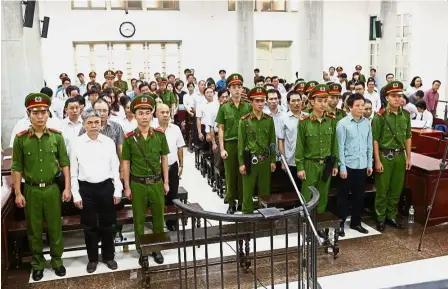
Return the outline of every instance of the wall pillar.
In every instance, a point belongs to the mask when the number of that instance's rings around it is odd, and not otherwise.
[[[255,52],[254,23],[254,1],[236,0],[236,10],[237,24],[236,28],[237,38],[237,71],[235,72],[241,73],[245,81],[245,87],[253,87],[253,71],[255,67]],[[232,46],[232,43],[228,44]]]

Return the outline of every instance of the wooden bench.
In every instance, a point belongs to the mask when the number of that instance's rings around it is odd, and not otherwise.
[[[22,252],[23,238],[26,234],[27,224],[25,219],[20,221],[8,221],[8,235],[10,240],[12,240],[12,248],[14,260],[13,260],[18,268],[22,262],[22,258],[28,256]],[[81,221],[80,215],[75,215],[71,216],[62,216],[62,232],[74,231],[83,229]],[[117,212],[117,226],[121,226],[127,224],[133,224],[133,212],[131,206],[126,206]],[[165,206],[164,215],[165,220],[178,220],[179,216],[180,210],[173,205]],[[148,207],[146,215],[146,222],[152,222],[152,212]],[[85,249],[84,245],[83,247],[70,248],[64,249],[65,252]],[[202,209],[198,203],[188,204],[198,210]],[[133,244],[133,242],[116,242],[115,245],[120,246],[126,244]],[[198,219],[194,226],[201,227],[200,220]],[[46,232],[47,227],[44,221],[44,232]]]

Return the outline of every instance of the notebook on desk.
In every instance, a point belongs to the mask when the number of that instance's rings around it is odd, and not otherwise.
[[[411,127],[414,128],[431,128],[427,125],[427,121],[421,120],[411,120]]]

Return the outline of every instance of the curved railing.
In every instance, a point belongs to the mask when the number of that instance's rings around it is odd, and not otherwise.
[[[255,214],[241,215],[232,215],[202,210],[193,207],[178,200],[173,200],[183,225],[177,232],[176,244],[170,248],[178,248],[178,268],[179,288],[234,288],[247,287],[248,278],[244,274],[253,274],[253,288],[268,288],[267,283],[295,283],[294,288],[309,288],[316,289],[320,288],[317,279],[317,241],[309,225],[302,206],[283,211],[274,208],[260,209]],[[316,209],[320,195],[314,187],[310,187],[312,198],[306,205],[312,221],[316,225]],[[224,264],[236,263],[234,275],[231,279],[224,275]],[[263,266],[258,265],[263,258],[270,258],[270,264]],[[270,280],[266,281],[265,276],[260,270],[270,270]],[[186,221],[191,218],[192,229],[186,229]],[[234,254],[225,253],[224,246],[232,248]],[[283,268],[283,276],[276,274],[276,267]],[[200,259],[197,250],[203,250],[205,258]],[[217,270],[210,270],[214,266],[220,267],[220,275],[216,276]],[[274,235],[277,242],[284,240],[284,245],[274,244]],[[266,239],[261,242],[260,238],[267,238],[270,242],[268,247]],[[172,268],[158,271],[172,271],[176,269]],[[197,269],[201,267],[205,267],[201,272]],[[220,281],[216,287],[216,278]],[[203,227],[199,226],[203,219]],[[214,225],[209,221],[215,221]],[[219,248],[219,256],[216,254]]]

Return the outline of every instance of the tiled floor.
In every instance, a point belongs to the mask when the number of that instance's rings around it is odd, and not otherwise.
[[[369,231],[369,235],[362,235],[347,228],[346,232],[347,236],[340,241],[341,255],[336,261],[329,255],[318,255],[318,274],[321,278],[323,289],[349,288],[382,288],[404,284],[399,282],[409,272],[413,272],[413,281],[423,281],[443,275],[443,271],[434,271],[432,275],[419,277],[415,268],[421,263],[412,263],[407,267],[396,267],[368,270],[367,269],[441,256],[448,255],[448,226],[430,227],[426,235],[422,252],[416,252],[422,226],[415,224],[409,229],[399,231],[389,228],[382,234],[373,229],[374,223],[370,220],[365,220],[365,226]],[[80,251],[64,253],[64,262],[67,269],[67,276],[63,279],[58,277],[50,270],[45,270],[45,276],[42,282],[32,283],[30,276],[30,269],[12,270],[8,274],[5,288],[55,288],[59,289],[74,288],[142,288],[142,273],[138,268],[137,255],[132,246],[129,253],[124,253],[117,247],[117,261],[120,269],[113,273],[100,263],[96,273],[88,276],[85,271],[86,259],[86,251]],[[206,210],[225,213],[227,207],[219,197],[210,188],[193,165],[194,159],[186,150],[184,155],[186,167],[180,183],[189,193],[189,202],[197,202]],[[254,283],[254,269],[252,264],[252,272],[238,274],[235,264],[224,264],[224,288],[236,288],[239,274],[241,288],[253,288],[271,285],[271,262],[270,257],[257,261],[256,278]],[[196,281],[197,288],[207,288],[207,279],[209,288],[221,288],[221,275],[220,266],[210,266],[208,279],[205,274],[205,268],[198,269]],[[178,271],[154,274],[152,281],[153,288],[180,288]],[[282,284],[286,282],[286,263],[284,255],[273,259],[274,284]],[[382,275],[386,272],[396,272],[393,270],[404,271],[400,274],[387,274],[386,283],[381,283],[381,287],[377,287],[374,282],[369,283],[372,287],[356,287],[358,280],[377,280],[376,275]],[[78,246],[83,244],[82,231],[65,235],[65,246]],[[288,264],[289,282],[297,280],[297,256],[290,254]],[[177,267],[177,250],[164,251],[165,264]],[[258,238],[257,252],[270,249],[269,238]],[[447,260],[442,258],[421,264],[428,266],[443,266],[448,269]],[[275,236],[273,246],[277,249],[284,248],[285,236]],[[224,246],[224,256],[234,256],[235,242]],[[214,245],[209,245],[209,258],[219,256],[219,249]],[[188,288],[194,288],[193,270],[188,270]],[[132,227],[125,227],[127,240],[133,240]],[[290,234],[290,243],[290,247],[297,245],[297,234]],[[199,260],[204,260],[204,246],[196,251]],[[448,280],[448,270],[444,271]],[[193,249],[189,248],[189,257]],[[355,271],[355,273],[342,274]]]

